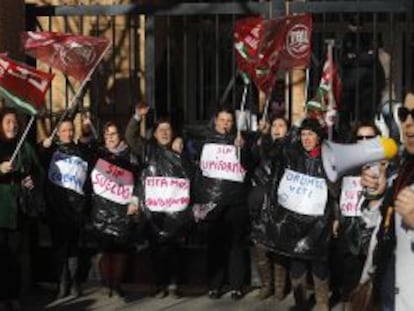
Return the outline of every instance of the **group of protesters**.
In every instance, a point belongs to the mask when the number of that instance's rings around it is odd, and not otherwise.
[[[85,234],[93,234],[97,246],[102,283],[110,296],[124,296],[122,285],[131,244],[139,240],[148,241],[156,289],[156,297],[180,296],[180,250],[184,245],[186,237],[198,226],[206,227],[208,297],[219,300],[228,284],[232,300],[240,300],[245,293],[248,264],[246,253],[251,241],[262,285],[257,298],[265,299],[273,295],[281,301],[292,290],[297,311],[311,309],[308,290],[313,288],[317,310],[329,310],[332,297],[338,294],[345,310],[352,310],[352,297],[364,276],[374,281],[375,303],[384,310],[412,310],[414,293],[409,284],[413,271],[414,191],[409,187],[414,178],[414,90],[409,90],[398,113],[403,139],[400,157],[391,163],[384,161],[356,168],[334,183],[328,179],[322,163],[321,145],[328,134],[317,119],[305,118],[299,126],[290,128],[289,122],[281,116],[261,121],[257,133],[244,133],[237,130],[233,111],[227,107],[220,107],[209,125],[191,139],[191,155],[188,142],[174,132],[171,120],[162,117],[155,123],[149,136],[139,134],[140,124],[148,113],[148,106],[138,106],[128,124],[124,136],[116,123],[108,122],[103,126],[102,139],[86,137],[90,123],[88,119],[83,124],[84,132],[77,140],[72,119],[64,119],[58,124],[55,138],[47,138],[36,148],[26,141],[12,160],[22,130],[16,110],[3,106],[0,116],[0,310],[20,310],[20,247],[24,218],[45,206],[45,217],[49,226],[54,250],[54,269],[57,286],[56,298],[82,295],[83,270],[80,249]],[[348,142],[356,144],[381,135],[375,124],[368,122],[356,123]],[[372,262],[373,269],[366,266],[368,261]],[[85,231],[86,224],[94,230]]]

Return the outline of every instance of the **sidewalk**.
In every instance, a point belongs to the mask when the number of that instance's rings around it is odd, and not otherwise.
[[[23,310],[32,311],[48,310],[65,311],[73,311],[92,310],[101,311],[124,310],[157,311],[167,310],[170,311],[194,311],[221,310],[228,311],[232,310],[241,311],[271,311],[278,310],[282,311],[287,310],[293,305],[293,298],[291,294],[284,300],[280,302],[273,298],[262,301],[256,300],[257,290],[254,290],[246,294],[244,298],[238,301],[232,301],[228,292],[221,299],[215,300],[211,300],[204,294],[200,294],[196,296],[189,296],[177,299],[168,297],[161,299],[145,295],[141,292],[127,287],[127,294],[125,299],[117,298],[109,298],[101,288],[97,286],[89,286],[84,292],[84,296],[80,298],[76,299],[70,297],[57,301],[53,301],[52,292],[42,287],[37,288],[23,302]],[[341,310],[339,303],[331,310],[336,311]]]

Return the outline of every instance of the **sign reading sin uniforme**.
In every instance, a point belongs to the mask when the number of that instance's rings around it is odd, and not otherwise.
[[[246,172],[242,165],[237,157],[237,151],[236,147],[232,145],[216,144],[210,143],[212,144],[205,144],[203,148],[200,163],[200,167],[204,176],[211,178],[220,179],[238,182],[243,182]]]

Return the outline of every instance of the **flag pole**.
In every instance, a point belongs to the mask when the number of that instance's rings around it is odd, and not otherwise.
[[[244,87],[243,91],[241,104],[240,111],[238,126],[237,133],[237,138],[240,139],[241,137],[241,131],[240,129],[241,121],[244,116],[245,106],[247,95],[248,88],[248,84],[245,84]],[[241,148],[239,147],[237,147],[237,154],[239,160],[241,156]]]
[[[328,107],[328,112],[334,109],[334,105],[333,88],[333,51],[334,39],[329,39],[331,40],[327,40],[328,48],[328,53],[327,58],[328,56],[329,72],[329,83],[328,102],[329,100]],[[328,122],[328,138],[331,142],[333,138],[333,124],[330,123],[332,122]]]
[[[271,95],[268,95],[266,99],[265,104],[263,110],[262,118],[261,120],[265,122],[267,120],[268,114],[268,109],[270,101]]]
[[[112,46],[111,42],[108,42],[108,45],[102,53],[99,58],[95,65],[94,65],[83,80],[80,86],[75,94],[71,99],[69,105],[64,112],[60,117],[54,128],[52,133],[49,138],[51,140],[53,139],[57,132],[57,130],[59,126],[67,115],[70,109],[72,109],[74,102],[76,103],[77,98],[81,93],[86,84],[90,79],[93,73],[107,52],[111,47]]]
[[[10,159],[10,163],[13,163],[17,156],[17,155],[21,148],[25,139],[26,138],[31,127],[35,119],[35,115],[31,115],[31,117],[16,147]]]

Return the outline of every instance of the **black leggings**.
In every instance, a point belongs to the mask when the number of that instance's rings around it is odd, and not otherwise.
[[[9,300],[15,300],[19,298],[20,290],[20,259],[18,255],[18,250],[20,239],[20,232],[4,229],[0,229],[0,301]]]

